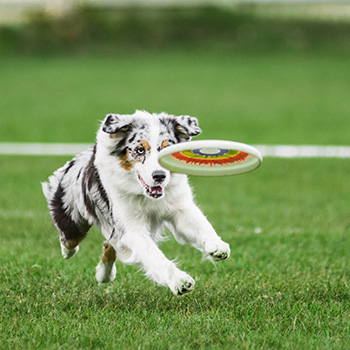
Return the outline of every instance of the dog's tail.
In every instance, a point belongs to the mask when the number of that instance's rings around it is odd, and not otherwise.
[[[57,186],[53,186],[50,180],[48,181],[50,182],[43,182],[41,183],[42,187],[43,193],[47,201],[49,207],[50,207],[50,203],[52,202],[54,195],[57,189]]]
[[[48,182],[43,182],[41,183],[43,192],[49,206],[50,208],[50,203],[51,203],[58,188],[63,177],[65,168],[67,167],[67,163],[63,168],[61,168],[54,172],[54,174],[49,177]]]
[[[50,183],[48,182],[43,182],[41,183],[43,192],[46,199],[48,203],[50,203],[52,199],[53,195],[52,187]]]

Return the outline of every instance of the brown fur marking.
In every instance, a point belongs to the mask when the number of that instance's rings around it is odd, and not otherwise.
[[[165,148],[165,147],[169,146],[169,142],[166,140],[164,140],[161,144],[161,149]]]
[[[120,157],[120,161],[121,161],[120,163],[121,167],[128,171],[129,171],[133,168],[134,164],[128,160],[128,153],[129,155],[128,150],[124,155]]]
[[[106,242],[104,243],[103,252],[101,259],[102,263],[111,262],[113,262],[117,260],[116,252],[110,243]]]
[[[145,148],[146,151],[149,151],[151,147],[150,146],[148,142],[146,141],[142,141],[141,144],[143,148]]]
[[[60,240],[61,242],[67,249],[71,250],[77,247],[79,244],[85,237],[83,237],[79,239],[76,239],[66,240],[62,235]]]
[[[131,127],[131,125],[126,125],[125,127],[121,129],[114,133],[110,133],[109,136],[109,137],[113,139],[114,138],[119,138],[124,135],[126,135],[127,132],[130,131]]]

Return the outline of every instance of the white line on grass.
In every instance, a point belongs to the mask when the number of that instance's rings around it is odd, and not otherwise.
[[[350,158],[350,146],[321,146],[299,145],[254,145],[262,154],[265,157],[292,158]],[[89,148],[92,147],[92,144],[78,143],[75,144],[71,143],[0,143],[0,154],[5,155],[54,155],[71,156]]]
[[[256,148],[262,153],[264,157],[292,158],[350,158],[350,146],[327,146],[293,145],[255,145]]]
[[[71,156],[76,154],[93,146],[90,144],[56,143],[0,143],[0,154],[7,155],[63,155],[63,156],[67,155]]]

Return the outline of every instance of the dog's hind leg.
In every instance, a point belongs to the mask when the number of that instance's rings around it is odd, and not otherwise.
[[[61,249],[63,258],[68,259],[74,256],[79,251],[79,243],[85,238],[87,233],[91,226],[86,219],[85,219],[80,215],[72,198],[67,198],[66,192],[68,192],[72,195],[73,191],[66,191],[61,183],[57,184],[57,188],[50,184],[44,183],[43,186],[44,193],[47,199],[51,217],[53,222],[59,233]],[[54,181],[55,179],[50,180]]]
[[[110,282],[114,280],[116,276],[116,268],[115,264],[116,258],[117,258],[115,249],[112,246],[109,242],[105,242],[104,245],[103,249],[103,253],[100,261],[96,268],[96,276],[95,274],[96,280],[100,283],[105,283]]]
[[[90,227],[87,222],[81,221],[80,224],[76,224],[73,220],[68,221],[67,219],[64,223],[61,221],[54,221],[56,226],[59,232],[60,236],[60,242],[62,255],[64,259],[68,259],[74,256],[79,250],[79,245],[81,241],[85,238],[88,231]],[[64,228],[64,231],[61,229]],[[69,222],[69,224],[66,223]]]
[[[62,255],[64,259],[68,259],[74,256],[79,250],[79,245],[81,241],[85,238],[88,231],[90,227],[86,222],[81,222],[80,225],[76,224],[71,219],[70,225],[64,225],[60,222],[54,221],[59,232],[60,236],[60,242]],[[62,231],[61,227],[62,227],[66,230]]]

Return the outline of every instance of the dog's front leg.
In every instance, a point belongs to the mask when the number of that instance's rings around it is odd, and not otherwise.
[[[125,264],[136,265],[140,266],[144,271],[146,276],[160,285],[164,286],[168,286],[175,295],[181,295],[189,292],[193,290],[195,282],[187,273],[178,269],[172,261],[168,260],[152,239],[148,232],[143,232],[140,228],[137,230],[131,230],[126,233],[116,242],[110,241],[116,250],[118,259]]]
[[[180,204],[175,213],[169,221],[169,227],[175,237],[179,243],[183,244],[187,243],[193,246],[202,252],[204,257],[216,261],[223,260],[229,257],[230,253],[230,248],[228,244],[222,241],[200,209],[193,203],[185,203],[182,205]]]

